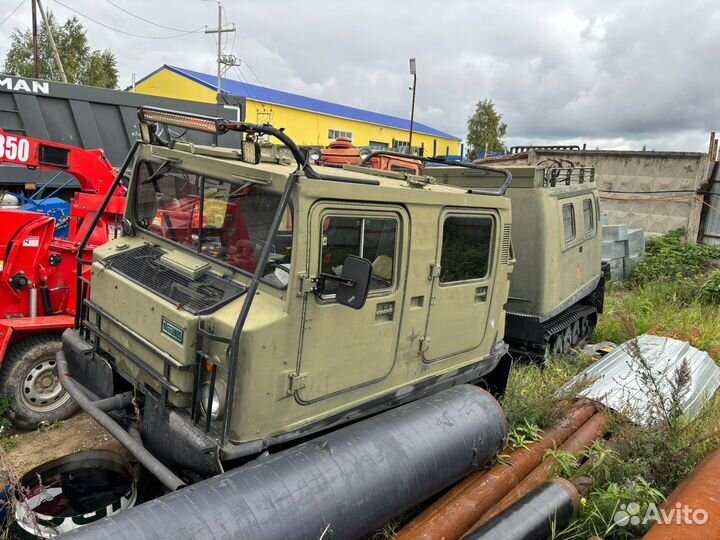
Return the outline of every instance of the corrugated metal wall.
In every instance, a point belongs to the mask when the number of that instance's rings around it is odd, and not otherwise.
[[[704,196],[705,205],[703,218],[702,237],[699,239],[704,243],[716,245],[720,245],[720,162],[714,161],[711,169],[708,187],[709,193]]]
[[[0,75],[0,128],[18,134],[88,148],[103,148],[110,161],[117,167],[122,163],[132,143],[139,135],[137,123],[137,107],[147,105],[214,116],[219,114],[236,121],[239,112],[236,107],[240,107],[240,119],[244,119],[245,105],[244,100],[234,101],[232,109],[219,109],[216,105],[137,94],[127,92],[13,77]],[[29,183],[42,184],[54,175],[20,167],[2,166],[0,170],[0,186]],[[210,134],[189,132],[186,137],[190,141],[203,144],[210,144],[213,138]],[[237,132],[221,136],[221,144],[235,146],[239,144],[240,136]]]

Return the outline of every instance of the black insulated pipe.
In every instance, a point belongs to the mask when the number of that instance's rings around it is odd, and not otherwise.
[[[525,497],[519,500],[478,529],[465,537],[464,540],[546,540],[565,528],[572,518],[581,509],[580,496],[574,485],[565,479],[556,478],[539,486]]]
[[[499,405],[489,393],[473,385],[459,385],[356,423],[203,481],[89,525],[62,537],[66,540],[319,540],[351,540],[360,538],[462,478],[493,457],[504,445],[507,429],[505,417]]]
[[[185,483],[150,453],[147,449],[101,409],[86,394],[87,390],[70,376],[66,359],[63,351],[57,351],[56,356],[56,365],[58,376],[63,387],[78,404],[79,406],[112,435],[116,439],[152,474],[169,489],[174,491],[186,485]],[[103,407],[119,405],[126,398],[124,394],[117,396],[117,401],[107,401],[114,399],[102,400]]]

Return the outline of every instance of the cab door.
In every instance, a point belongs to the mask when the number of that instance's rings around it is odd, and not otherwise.
[[[301,350],[297,377],[301,381],[295,395],[300,401],[311,402],[365,385],[380,381],[390,374],[395,361],[405,286],[404,279],[408,248],[408,216],[401,207],[378,205],[349,206],[324,202],[315,205],[310,213],[309,234],[309,275],[315,277],[323,273],[341,275],[343,261],[347,255],[356,255],[368,259],[373,265],[372,277],[368,297],[364,307],[357,310],[335,303],[335,284],[328,279],[323,296],[312,292],[306,294]]]
[[[497,215],[490,211],[470,211],[446,209],[441,213],[438,226],[438,246],[435,263],[431,269],[432,289],[425,337],[421,345],[423,361],[427,363],[439,361],[464,353],[469,353],[480,347],[495,321],[489,321],[490,304],[493,297],[492,286],[496,263],[497,235]]]

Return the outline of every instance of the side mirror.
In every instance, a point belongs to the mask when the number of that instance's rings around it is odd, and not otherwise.
[[[372,272],[372,264],[369,260],[353,255],[348,255],[345,259],[343,265],[342,277],[344,281],[339,281],[336,296],[337,303],[356,309],[361,309],[365,304],[368,294]]]
[[[367,298],[372,272],[372,263],[366,259],[349,254],[343,261],[342,274],[340,276],[324,273],[319,276],[315,289],[315,295],[322,296],[328,293],[326,287],[329,281],[334,284],[335,298],[337,303],[356,309],[361,309],[364,305]]]

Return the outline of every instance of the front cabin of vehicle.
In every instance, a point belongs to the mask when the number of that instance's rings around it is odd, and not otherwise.
[[[92,369],[70,361],[77,378],[102,398],[135,386],[145,393],[143,440],[163,461],[211,474],[214,458],[231,459],[256,453],[263,448],[385,409],[462,382],[475,381],[493,371],[504,352],[504,311],[512,262],[509,255],[510,203],[504,196],[472,194],[456,187],[433,184],[430,179],[396,172],[317,168],[317,179],[282,158],[251,165],[240,160],[237,151],[176,142],[168,147],[142,143],[134,160],[123,237],[95,251],[91,293],[83,323],[84,334],[96,347]],[[361,259],[370,262],[368,298],[347,298],[343,288]],[[236,348],[232,344],[255,271],[261,276]],[[286,184],[293,174],[298,178],[275,234],[271,226]],[[186,445],[210,457],[202,466],[190,451],[179,456],[168,447]],[[116,377],[98,377],[96,365],[112,367]],[[268,237],[270,257],[259,272],[257,268]]]

